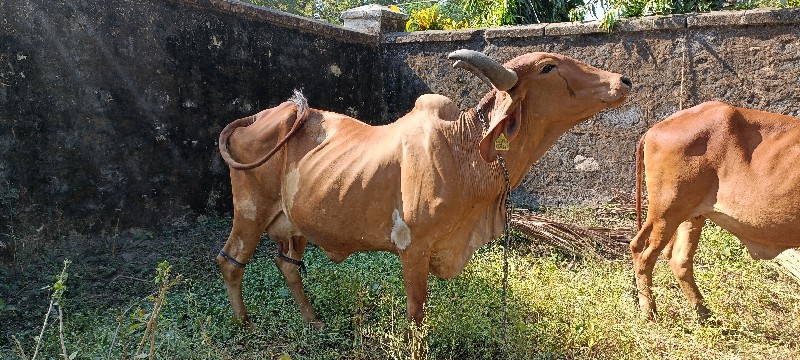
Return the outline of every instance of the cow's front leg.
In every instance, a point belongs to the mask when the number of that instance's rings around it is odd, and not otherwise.
[[[407,296],[407,314],[409,318],[414,320],[417,325],[421,325],[424,318],[424,310],[427,299],[427,282],[430,265],[430,252],[426,249],[417,249],[412,246],[400,252],[400,259],[405,288]]]

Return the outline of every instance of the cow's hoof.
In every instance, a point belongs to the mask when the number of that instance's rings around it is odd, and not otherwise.
[[[643,308],[642,313],[642,319],[646,321],[648,323],[656,323],[657,315],[656,311],[654,310],[644,310]]]
[[[241,318],[236,318],[234,315],[234,320],[236,324],[243,328],[250,329],[254,329],[256,328],[256,324],[249,318],[250,317],[246,315]]]
[[[313,321],[309,322],[310,325],[315,328],[315,329],[320,331],[325,329],[326,328],[326,324],[324,322],[317,320],[315,321]]]
[[[722,323],[712,315],[714,314],[703,304],[700,304],[695,307],[695,309],[698,315],[698,321],[701,325],[713,327],[719,327]]]
[[[255,322],[250,320],[246,320],[241,322],[240,323],[240,324],[243,328],[251,330],[253,330],[257,327]]]
[[[255,324],[251,321],[247,315],[244,316],[240,318],[235,316],[234,315],[232,320],[233,320],[235,324],[243,328],[247,328],[251,329],[255,328]]]
[[[722,322],[718,319],[714,317],[709,313],[705,314],[700,314],[698,318],[698,323],[701,325],[708,327],[720,327],[722,326]]]

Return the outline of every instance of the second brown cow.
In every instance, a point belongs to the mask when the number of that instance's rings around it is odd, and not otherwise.
[[[695,282],[693,261],[705,219],[709,219],[739,238],[754,259],[772,259],[787,249],[800,246],[800,168],[796,165],[800,156],[800,118],[736,107],[720,102],[708,102],[679,112],[652,127],[639,142],[637,153],[637,208],[641,209],[641,178],[643,165],[649,203],[646,221],[630,244],[637,286],[639,307],[647,318],[654,319],[656,308],[651,289],[653,268],[662,251],[680,285],[702,322],[709,318],[710,313]]]

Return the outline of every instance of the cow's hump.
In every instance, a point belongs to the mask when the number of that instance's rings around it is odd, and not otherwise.
[[[459,110],[455,103],[452,100],[445,96],[437,94],[423,94],[416,100],[413,112],[425,113],[432,117],[447,121],[454,121],[458,119],[459,115]]]

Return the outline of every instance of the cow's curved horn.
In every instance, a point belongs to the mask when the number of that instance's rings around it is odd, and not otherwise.
[[[518,79],[517,74],[513,71],[505,68],[498,62],[479,52],[466,49],[459,49],[448,54],[448,59],[456,60],[452,67],[457,68],[461,68],[470,71],[487,83],[501,91],[506,91],[512,88],[516,83]]]

